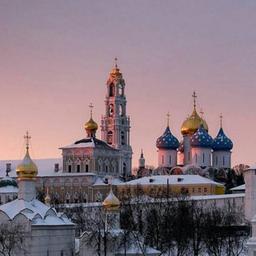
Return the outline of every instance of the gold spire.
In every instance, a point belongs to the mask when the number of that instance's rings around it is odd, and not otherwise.
[[[120,202],[118,198],[114,195],[112,188],[112,184],[110,184],[110,191],[108,195],[103,202],[103,207],[107,210],[111,211],[114,210],[118,210],[120,206]]]
[[[26,144],[26,153],[24,158],[21,164],[18,165],[16,169],[16,172],[19,180],[24,180],[24,179],[28,180],[32,180],[35,179],[38,173],[38,171],[37,167],[30,157],[29,152],[29,142],[31,138],[29,135],[28,131],[27,131],[25,136],[24,137]]]
[[[84,127],[87,133],[87,136],[90,137],[95,137],[96,132],[98,128],[98,127],[97,123],[93,120],[92,115],[93,104],[91,102],[89,106],[90,110],[90,120],[86,123],[85,123]]]

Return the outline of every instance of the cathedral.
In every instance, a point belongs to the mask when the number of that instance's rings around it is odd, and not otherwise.
[[[169,114],[168,117],[168,124],[163,134],[157,139],[156,144],[158,151],[158,168],[165,168],[174,172],[184,173],[184,170],[189,166],[193,166],[204,169],[204,168],[211,167],[218,169],[223,168],[231,168],[231,151],[233,147],[233,142],[225,135],[222,125],[222,114],[220,117],[220,128],[217,136],[213,139],[211,135],[208,132],[208,126],[203,117],[198,114],[196,106],[196,95],[194,91],[193,95],[194,103],[192,114],[184,121],[181,127],[181,132],[183,139],[179,142],[177,138],[172,133],[169,126]],[[176,168],[181,167],[183,168]]]

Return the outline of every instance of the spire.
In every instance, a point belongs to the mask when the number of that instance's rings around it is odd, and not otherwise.
[[[196,108],[196,100],[197,96],[195,90],[192,95],[193,99],[193,106],[195,110]]]
[[[143,149],[141,149],[141,153],[140,158],[144,158]]]
[[[93,108],[94,107],[92,103],[89,104],[90,112],[90,118],[92,118],[92,114]]]
[[[223,124],[223,117],[222,112],[219,117],[220,119],[220,128],[222,128]]]
[[[118,60],[116,56],[114,59],[114,66],[110,74],[110,77],[113,79],[122,79],[122,73],[121,73],[117,63]]]
[[[167,116],[167,127],[169,127],[170,121],[170,113],[168,111]]]

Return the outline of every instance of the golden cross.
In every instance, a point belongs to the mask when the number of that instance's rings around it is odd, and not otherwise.
[[[196,100],[197,96],[195,91],[194,91],[192,96],[193,98],[194,108],[196,108]]]
[[[92,113],[93,107],[94,107],[92,103],[90,103],[89,105],[90,111],[90,115],[92,119]]]
[[[221,112],[220,117],[220,126],[222,129],[223,120],[223,116]]]
[[[167,116],[167,125],[169,128],[170,117],[170,113],[168,111]]]
[[[115,68],[119,68],[118,67],[117,63],[118,59],[116,56],[114,60],[115,62]]]
[[[31,138],[31,136],[30,136],[28,131],[27,131],[25,136],[24,137],[26,144],[26,148],[28,151],[29,147],[29,142]]]

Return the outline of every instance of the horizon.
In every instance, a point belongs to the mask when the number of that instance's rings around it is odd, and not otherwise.
[[[107,4],[91,1],[38,1],[26,0],[21,3],[17,0],[1,2],[0,7],[2,37],[0,47],[1,56],[0,63],[0,124],[2,137],[0,152],[0,159],[22,159],[25,148],[23,137],[26,131],[30,132],[32,139],[31,155],[34,159],[55,158],[61,157],[60,147],[71,143],[86,136],[82,126],[90,117],[89,104],[94,103],[93,117],[100,127],[100,117],[105,111],[104,104],[107,78],[114,64],[114,58],[118,57],[118,64],[126,82],[127,112],[131,119],[131,145],[133,149],[133,167],[137,167],[141,149],[143,149],[147,165],[157,166],[157,149],[155,145],[156,140],[165,131],[167,119],[166,114],[170,112],[170,129],[180,142],[182,137],[180,131],[181,124],[193,110],[192,91],[197,93],[197,112],[203,110],[205,119],[209,127],[209,133],[214,139],[220,127],[219,115],[223,113],[223,128],[227,136],[233,141],[232,166],[241,163],[251,165],[255,163],[254,150],[256,136],[253,132],[256,128],[254,95],[256,94],[255,57],[256,50],[254,29],[256,22],[255,12],[256,5],[254,1],[241,2],[228,0],[220,4],[209,1],[184,1],[172,2],[138,1],[122,2],[111,0]],[[101,138],[99,128],[97,132],[97,138]]]

